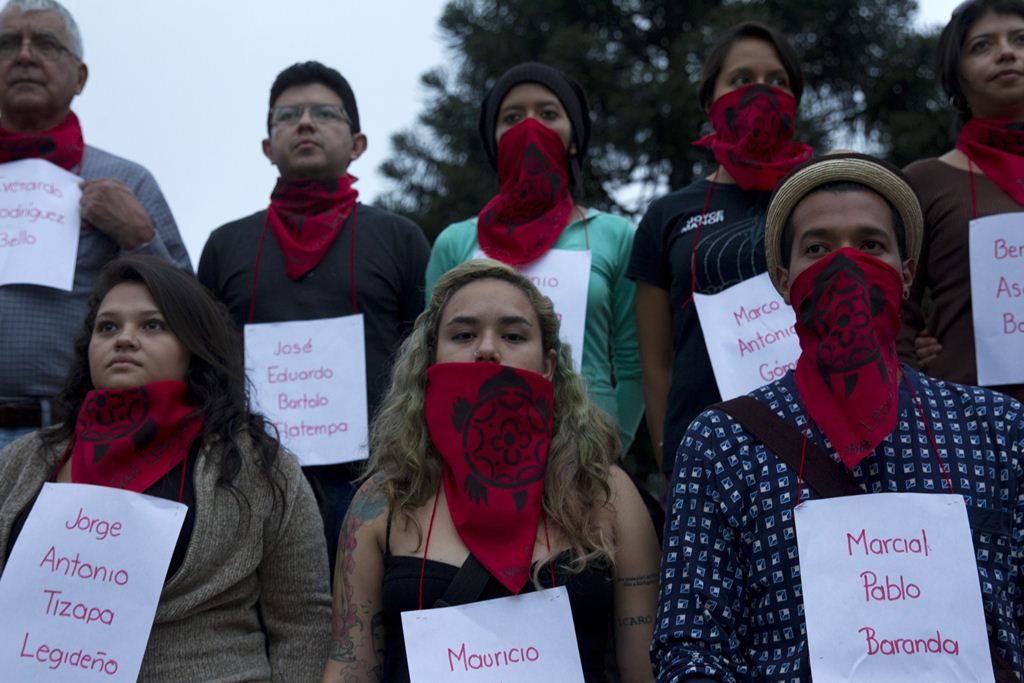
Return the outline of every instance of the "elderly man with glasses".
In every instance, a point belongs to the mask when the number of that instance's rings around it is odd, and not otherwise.
[[[150,253],[191,271],[189,259],[166,201],[153,177],[142,166],[85,144],[79,121],[71,109],[71,101],[82,91],[88,76],[79,29],[69,12],[55,0],[10,0],[0,11],[0,164],[27,158],[42,158],[81,177],[81,226],[72,291],[21,283],[0,286],[0,409],[0,447],[27,433],[50,423],[51,400],[61,389],[72,354],[74,338],[79,334],[92,281],[104,264],[123,253]]]
[[[340,72],[314,61],[294,64],[279,74],[271,87],[264,153],[281,174],[272,192],[268,208],[216,229],[205,245],[198,269],[198,279],[225,303],[240,329],[254,323],[282,322],[307,342],[305,322],[361,314],[366,355],[353,354],[346,347],[332,350],[345,364],[344,372],[332,372],[338,382],[365,375],[367,412],[371,417],[389,382],[390,360],[424,306],[422,285],[430,246],[419,227],[407,219],[360,202],[349,167],[367,148],[353,91]],[[319,432],[323,419],[306,409],[308,392],[287,393],[284,412],[273,413],[282,404],[276,383],[273,404],[265,406],[287,445],[299,456],[320,502],[331,561],[341,522],[355,489],[351,483],[360,473],[352,452],[314,452],[303,437]],[[343,420],[331,403],[318,412]]]

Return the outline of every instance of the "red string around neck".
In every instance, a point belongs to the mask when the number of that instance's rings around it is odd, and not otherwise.
[[[350,262],[350,282],[352,310],[353,314],[359,314],[355,270],[356,236],[358,204],[352,208],[351,217]],[[255,311],[257,286],[265,239],[269,222],[265,219],[263,228],[261,232],[256,258],[254,264],[254,271],[250,294],[249,308],[247,318],[247,323],[253,323]]]
[[[436,515],[438,502],[441,490],[439,485],[434,501],[432,511],[425,538],[424,547],[418,584],[418,609],[423,610],[423,586],[427,556],[432,530]],[[542,512],[541,517],[544,531],[546,547],[549,557],[551,553],[551,548],[546,517]],[[548,562],[552,588],[556,586],[556,580],[552,558]]]
[[[423,610],[423,583],[430,539],[436,513],[441,488],[439,485],[434,501],[430,521],[425,539],[423,556],[421,564],[421,568],[418,585],[418,609]]]
[[[685,309],[693,300],[697,284],[697,248],[709,207],[713,191],[722,166],[718,166],[709,184],[699,222],[696,227],[691,255],[691,291],[689,297],[681,304],[680,309]]]
[[[976,196],[975,183],[972,160],[967,156],[971,202],[972,220],[978,218]]]
[[[585,213],[578,205],[574,205],[574,212],[578,212],[580,219],[583,223],[586,250],[589,251],[590,249],[589,239],[588,224],[588,219]]]

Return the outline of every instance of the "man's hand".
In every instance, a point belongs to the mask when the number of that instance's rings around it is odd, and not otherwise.
[[[915,353],[920,369],[923,371],[927,370],[928,365],[940,354],[943,348],[936,338],[927,332],[921,331],[915,339]]]
[[[80,204],[82,219],[116,241],[123,250],[131,250],[150,242],[155,236],[154,227],[146,211],[134,194],[119,180],[112,178],[83,181],[80,185],[82,192]]]

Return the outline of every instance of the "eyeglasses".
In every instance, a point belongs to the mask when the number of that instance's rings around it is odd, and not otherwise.
[[[298,124],[304,114],[308,110],[313,121],[319,124],[329,124],[345,122],[351,125],[351,121],[343,106],[339,104],[314,104],[307,106],[286,106],[274,107],[271,111],[270,126],[294,126]]]
[[[54,61],[64,53],[75,56],[71,51],[52,35],[44,34],[33,34],[26,36],[15,33],[0,34],[0,61],[9,61],[15,58],[21,51],[26,42],[31,53],[45,61]]]

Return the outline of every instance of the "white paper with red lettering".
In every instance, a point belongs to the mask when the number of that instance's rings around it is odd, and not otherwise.
[[[592,255],[589,250],[550,249],[537,260],[528,264],[515,267],[531,281],[543,295],[550,298],[560,323],[560,338],[571,346],[575,370],[579,371],[583,352]],[[485,253],[477,249],[473,258],[488,259]]]
[[[706,346],[722,400],[727,400],[744,395],[759,387],[782,377],[789,369],[793,369],[800,354],[799,340],[794,329],[795,313],[775,289],[766,273],[737,284],[714,295],[695,293],[693,298],[704,336]]]
[[[1019,360],[1024,351],[1024,213],[1007,213],[971,220],[969,231],[969,245],[972,305],[978,384],[983,386],[998,385],[1024,382],[1024,364]]]
[[[0,577],[0,668],[2,680],[50,682],[97,681],[136,681],[171,558],[187,509],[186,505],[120,489],[90,485],[45,483],[27,519]]]
[[[277,427],[282,444],[296,455],[303,466],[333,464],[367,458],[368,428],[367,388],[364,325],[362,313],[336,318],[302,321],[249,324],[245,326],[246,371],[252,383],[254,405]]]
[[[561,587],[452,607],[403,612],[401,616],[410,674],[412,683],[469,682],[535,683],[541,681],[564,683],[583,683],[584,679],[567,591]]]
[[[30,284],[71,291],[74,281],[80,232],[80,177],[42,159],[25,159],[0,164],[0,286],[12,284]]]
[[[816,681],[993,681],[993,677],[978,574],[964,499],[959,494],[881,493],[807,501],[794,511],[812,677]]]

